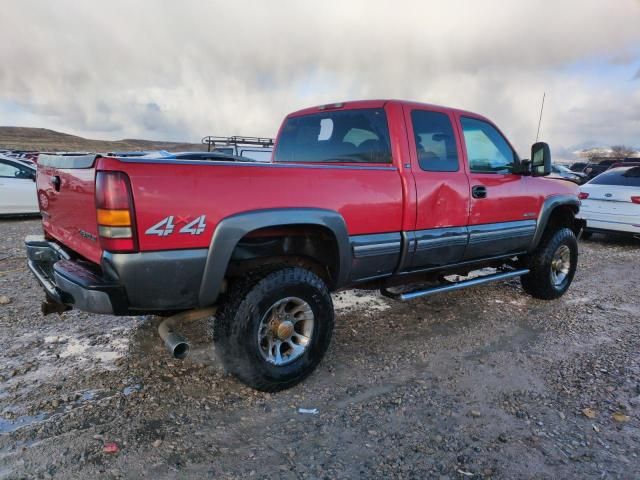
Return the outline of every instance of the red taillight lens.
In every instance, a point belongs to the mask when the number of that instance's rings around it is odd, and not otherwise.
[[[129,252],[138,250],[133,219],[133,203],[130,184],[127,176],[122,172],[101,171],[97,172],[95,193],[97,214],[98,232],[101,246],[105,250],[116,252]]]
[[[580,192],[579,195],[579,199],[587,199],[589,196],[589,194],[585,192]]]
[[[100,209],[113,210],[123,209],[128,209],[130,201],[129,188],[129,184],[127,176],[121,172],[97,172],[96,181],[96,207]]]
[[[635,204],[640,204],[640,196],[632,196],[631,198],[631,202]]]

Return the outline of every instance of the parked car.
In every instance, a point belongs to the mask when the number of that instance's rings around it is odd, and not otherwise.
[[[551,173],[549,145],[541,142],[532,146],[531,161],[521,161],[511,144],[491,121],[475,113],[413,102],[376,100],[341,103],[309,108],[288,115],[281,126],[272,163],[229,161],[203,162],[180,158],[86,156],[82,157],[40,156],[37,185],[53,197],[43,211],[44,236],[26,238],[28,265],[46,291],[45,312],[75,308],[95,313],[120,315],[175,314],[161,323],[158,331],[173,355],[182,359],[188,352],[188,342],[178,334],[180,320],[214,314],[213,338],[226,369],[249,386],[266,391],[282,390],[300,382],[313,371],[327,350],[333,332],[334,314],[330,292],[345,288],[380,289],[383,294],[400,301],[520,276],[523,289],[534,297],[549,300],[563,296],[572,282],[579,256],[576,235],[580,230],[578,187],[570,182],[540,178]],[[443,277],[479,273],[455,282]],[[82,190],[70,188],[80,182]]]
[[[586,222],[583,238],[587,238],[594,232],[640,235],[640,166],[614,167],[599,175],[592,180],[580,187],[581,208],[578,216]]]
[[[611,160],[603,160],[597,163],[593,162],[589,162],[585,168],[584,172],[587,176],[587,181],[593,179],[598,175],[604,172],[610,168],[620,160],[613,159]]]
[[[613,164],[611,168],[619,167],[623,167],[640,166],[640,160],[638,161],[632,162],[634,161],[625,160],[624,162],[620,162]]]
[[[555,178],[559,178],[571,181],[577,184],[585,183],[587,175],[583,173],[579,172],[575,172],[571,170],[567,167],[563,165],[553,164],[551,168],[551,172],[550,177]]]
[[[39,213],[36,189],[36,168],[23,162],[2,157],[0,160],[0,215],[16,215],[35,214]]]
[[[574,172],[578,172],[582,173],[587,165],[589,163],[585,162],[574,162],[569,168],[570,170]]]

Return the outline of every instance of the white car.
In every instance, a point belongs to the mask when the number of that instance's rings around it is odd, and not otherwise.
[[[38,214],[39,210],[35,180],[36,170],[35,168],[19,161],[6,158],[0,158],[0,215],[15,215]]]
[[[587,237],[594,232],[625,233],[640,236],[640,166],[610,168],[580,187],[580,194],[581,204],[579,217],[586,221],[585,235],[582,237]]]

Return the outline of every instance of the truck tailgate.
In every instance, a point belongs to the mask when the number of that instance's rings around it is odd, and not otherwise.
[[[98,239],[95,200],[94,194],[95,186],[95,163],[96,155],[41,155],[38,162],[37,181],[38,198],[42,215],[44,232],[80,255],[93,262],[100,263],[102,251]]]

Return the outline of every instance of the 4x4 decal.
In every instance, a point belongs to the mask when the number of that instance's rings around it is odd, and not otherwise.
[[[174,222],[175,216],[171,215],[158,222],[145,231],[145,234],[150,235],[167,236],[173,233],[176,226]],[[206,215],[202,215],[187,223],[177,233],[184,234],[199,235],[203,233],[206,228]],[[187,220],[180,218],[181,221],[187,221]]]

